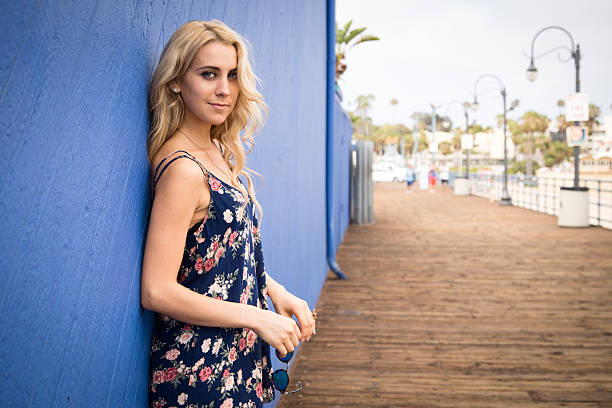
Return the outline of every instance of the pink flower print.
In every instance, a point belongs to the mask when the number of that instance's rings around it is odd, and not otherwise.
[[[173,381],[177,376],[177,371],[178,371],[176,367],[169,367],[171,368],[167,368],[164,372],[164,380],[167,382]]]
[[[213,242],[211,246],[212,251],[217,251],[217,250],[219,247],[219,243],[217,242]]]
[[[262,382],[259,382],[256,386],[255,388],[257,396],[261,399],[262,399],[263,395],[263,387]]]
[[[246,346],[246,340],[245,338],[241,338],[240,341],[239,345],[239,349],[240,351],[244,350],[244,349]]]
[[[188,394],[184,393],[182,393],[178,396],[177,401],[179,405],[184,405],[188,398]]]
[[[167,360],[172,361],[176,359],[180,354],[180,351],[177,349],[171,349],[166,352],[165,357]]]
[[[188,331],[192,329],[192,326],[190,324],[186,324],[183,329],[184,331]]]
[[[235,231],[230,235],[229,240],[229,245],[230,247],[234,245],[233,244],[239,232]]]
[[[229,237],[231,232],[231,228],[228,228],[225,233],[224,235],[223,242],[225,244],[227,243],[228,237]]]
[[[222,246],[215,254],[215,262],[219,263],[218,262],[219,260],[223,255],[225,251],[225,250]]]
[[[237,352],[235,347],[231,347],[233,348],[230,351],[228,356],[230,363],[232,363],[236,360],[237,356]]]
[[[250,330],[247,336],[247,345],[249,348],[253,347],[254,344],[257,338],[257,336],[254,331]]]
[[[223,376],[221,377],[226,378],[228,375],[229,377],[229,370],[230,369],[226,368],[223,373]]]
[[[199,371],[199,377],[202,382],[204,382],[208,380],[212,374],[212,368],[210,367],[206,367]]]
[[[157,371],[155,371],[153,377],[153,383],[156,384],[160,384],[164,382],[164,372],[159,370]]]
[[[231,398],[227,398],[220,407],[221,408],[233,408],[233,399]]]
[[[203,230],[205,222],[206,223],[208,216],[207,214],[202,221],[200,225],[196,231],[195,230],[194,235],[198,236],[201,235],[201,234]]]
[[[163,408],[166,404],[167,403],[164,398],[159,398],[159,399],[153,402],[153,407],[156,408]]]
[[[248,300],[248,297],[246,291],[244,291],[240,296],[240,303],[242,304],[246,304]]]
[[[192,386],[196,381],[196,376],[192,374],[191,376],[190,374],[189,381],[189,386]]]
[[[195,264],[195,268],[198,273],[201,273],[203,269],[203,262],[201,257],[199,258],[198,258]]]
[[[229,377],[225,378],[225,383],[224,383],[226,390],[230,390],[233,389],[234,385],[234,377],[232,376],[227,376]]]
[[[214,191],[218,191],[221,186],[221,182],[215,178],[214,177],[210,177],[210,181],[209,182],[212,190]]]
[[[210,258],[206,260],[204,264],[204,270],[207,272],[211,270],[214,265],[214,260],[211,258]]]
[[[184,344],[188,344],[191,339],[192,339],[193,335],[191,332],[185,332],[181,334],[178,340],[179,343]]]

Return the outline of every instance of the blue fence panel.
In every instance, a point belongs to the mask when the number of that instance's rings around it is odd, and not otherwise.
[[[140,268],[150,201],[148,197],[149,172],[145,148],[148,119],[146,99],[148,82],[164,44],[179,25],[191,19],[220,19],[246,35],[253,45],[255,70],[263,80],[263,92],[270,109],[269,121],[247,163],[265,177],[258,196],[264,208],[262,231],[268,273],[314,306],[326,276],[325,173],[325,67],[326,61],[325,0],[302,2],[268,0],[187,2],[183,1],[118,2],[111,0],[60,3],[46,0],[6,3],[0,7],[0,20],[5,34],[0,49],[0,144],[4,158],[0,163],[0,224],[2,228],[0,263],[0,312],[3,317],[0,354],[4,367],[0,376],[0,399],[5,406],[146,407],[148,351],[153,316],[139,307]],[[348,211],[339,209],[341,226]]]
[[[333,248],[336,252],[343,238],[350,221],[350,162],[352,130],[353,130],[351,121],[336,97],[334,111],[334,129],[333,152],[334,156],[333,171],[334,180],[332,211]]]

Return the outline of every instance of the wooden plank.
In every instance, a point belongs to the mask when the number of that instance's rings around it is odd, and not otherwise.
[[[375,191],[375,224],[363,227],[350,226],[337,258],[349,281],[340,281],[329,274],[318,304],[317,336],[302,346],[290,374],[292,381],[299,379],[305,384],[302,392],[281,397],[278,407],[510,407],[612,407],[612,232],[599,228],[563,229],[556,226],[556,218],[515,207],[505,208],[476,197],[455,197],[449,189],[438,189],[434,195],[418,191],[405,195],[403,185],[377,184]]]

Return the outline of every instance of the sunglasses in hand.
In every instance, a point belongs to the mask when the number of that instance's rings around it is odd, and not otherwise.
[[[288,362],[292,359],[294,352],[289,352],[282,358],[278,350],[276,350],[276,355],[279,360],[285,364],[285,369],[279,369],[275,370],[272,374],[272,379],[274,387],[283,394],[289,394],[297,392],[302,389],[302,385],[301,381],[297,381],[297,389],[290,391],[286,391],[289,384],[289,378],[287,370],[288,368]]]

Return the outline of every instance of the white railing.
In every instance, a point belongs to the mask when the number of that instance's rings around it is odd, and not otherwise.
[[[559,215],[559,196],[561,187],[573,187],[573,178],[544,176],[528,178],[510,175],[508,182],[508,191],[513,205],[553,215]],[[612,180],[600,179],[581,179],[579,186],[589,188],[589,216],[591,225],[612,229]],[[470,174],[472,194],[497,201],[501,199],[503,186],[503,177],[499,175],[482,175]]]

